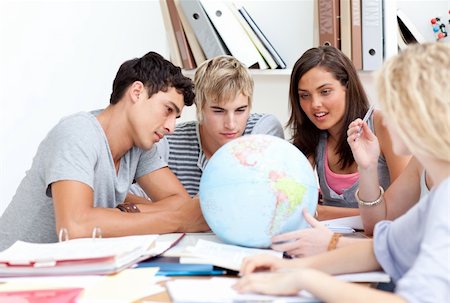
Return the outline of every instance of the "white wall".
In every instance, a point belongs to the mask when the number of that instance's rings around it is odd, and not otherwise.
[[[158,0],[46,0],[0,0],[0,215],[10,201],[20,181],[30,166],[38,145],[50,129],[62,117],[78,111],[105,107],[108,103],[112,82],[118,67],[125,60],[141,56],[150,50],[156,51],[167,57],[168,51]],[[315,0],[234,0],[244,4],[260,27],[291,68],[298,57],[307,49],[313,46],[317,30],[314,26],[314,9]],[[253,110],[258,113],[274,113],[284,125],[288,119],[288,102],[289,70],[283,71],[253,72],[255,87]],[[397,0],[398,6],[415,20],[421,20],[418,25],[428,40],[432,40],[431,26],[426,25],[430,18],[447,13],[450,1]],[[361,71],[360,75],[371,102],[377,103],[371,73]],[[185,108],[180,122],[195,119],[195,109]],[[395,32],[397,23],[389,22],[391,28],[385,30]],[[394,0],[389,0],[391,10],[395,8]],[[186,72],[191,77],[194,72]]]
[[[151,50],[157,51],[166,57],[168,53],[158,0],[136,1],[70,1],[64,0],[42,1],[0,0],[0,130],[0,215],[10,201],[20,181],[29,167],[38,145],[50,129],[63,116],[80,111],[101,108],[107,106],[115,73],[122,62],[135,57],[139,57]]]

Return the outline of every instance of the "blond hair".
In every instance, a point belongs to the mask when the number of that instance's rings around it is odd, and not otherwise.
[[[254,83],[252,78],[247,68],[238,60],[231,56],[224,55],[212,58],[202,63],[197,69],[194,77],[195,101],[198,122],[202,122],[203,116],[203,111],[205,107],[212,103],[223,104],[228,101],[234,99],[241,93],[249,98],[249,107],[251,108]]]
[[[393,122],[397,127],[396,131],[413,154],[426,156],[445,161],[450,163],[450,46],[443,43],[436,42],[414,45],[410,46],[396,56],[386,61],[381,70],[376,74],[377,86],[382,109],[386,118]]]

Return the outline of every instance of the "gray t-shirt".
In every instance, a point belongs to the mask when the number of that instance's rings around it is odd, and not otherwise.
[[[41,143],[35,156],[31,167],[20,184],[11,202],[0,219],[0,251],[10,246],[17,240],[40,243],[57,241],[57,236],[51,190],[51,184],[61,180],[71,180],[81,182],[93,188],[94,200],[94,207],[113,208],[124,201],[133,180],[167,165],[158,154],[155,147],[148,151],[135,147],[128,151],[121,159],[118,174],[116,172],[108,142],[104,132],[95,116],[101,111],[83,112],[64,118],[52,129]]]
[[[386,273],[388,273],[396,284],[395,292],[409,302],[447,302],[450,297],[450,222],[449,218],[450,210],[450,177],[442,182],[405,214],[394,221],[382,221],[376,224],[374,232],[374,250],[376,258]]]

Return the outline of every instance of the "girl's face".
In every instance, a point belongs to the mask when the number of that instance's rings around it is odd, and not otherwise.
[[[298,91],[300,102],[300,106],[307,116],[318,129],[322,130],[326,130],[330,132],[339,131],[345,113],[346,99],[346,87],[342,85],[339,81],[334,78],[333,74],[320,67],[315,67],[310,70],[301,77],[298,84]]]

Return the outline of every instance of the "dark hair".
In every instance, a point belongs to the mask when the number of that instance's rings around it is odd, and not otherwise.
[[[290,102],[289,108],[291,113],[287,126],[292,130],[292,143],[304,153],[308,157],[313,156],[315,161],[316,150],[319,140],[321,131],[308,118],[301,108],[298,90],[298,84],[302,76],[310,70],[316,67],[320,67],[331,73],[342,85],[346,87],[346,97],[345,112],[336,150],[339,155],[339,163],[342,169],[355,163],[350,147],[347,142],[347,126],[354,120],[359,117],[363,117],[369,106],[368,100],[355,68],[349,58],[339,50],[331,46],[321,46],[316,48],[312,48],[308,50],[298,59],[293,68],[290,80],[289,96]]]
[[[110,99],[110,104],[116,104],[123,96],[127,88],[135,81],[141,81],[147,89],[149,97],[160,91],[166,92],[169,87],[174,87],[178,93],[182,94],[184,98],[184,104],[188,106],[192,105],[194,100],[193,83],[191,79],[182,75],[181,68],[174,65],[155,52],[150,52],[140,58],[137,58],[124,62],[120,67],[113,82],[113,90]]]

